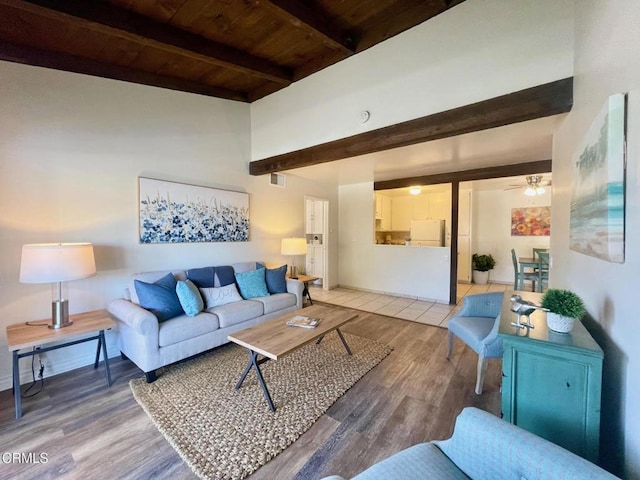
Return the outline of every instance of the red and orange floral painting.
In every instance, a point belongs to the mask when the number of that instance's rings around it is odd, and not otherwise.
[[[513,208],[511,215],[511,236],[549,236],[551,224],[551,207],[547,206],[545,207],[531,207]]]

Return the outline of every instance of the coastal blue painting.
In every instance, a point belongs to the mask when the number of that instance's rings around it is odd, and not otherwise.
[[[615,263],[624,263],[625,214],[625,94],[616,94],[609,97],[606,104],[594,121],[585,137],[582,148],[575,157],[573,187],[570,210],[570,249],[584,254]]]
[[[139,177],[139,230],[140,242],[145,244],[158,243],[220,242],[249,241],[249,194]]]

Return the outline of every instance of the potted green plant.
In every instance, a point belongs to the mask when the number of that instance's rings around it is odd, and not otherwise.
[[[541,306],[548,310],[547,315],[547,323],[549,328],[555,332],[564,333],[570,332],[575,321],[580,319],[585,315],[586,311],[582,300],[578,295],[568,290],[558,289],[550,289],[546,291],[541,300]]]
[[[472,267],[473,271],[472,274],[473,282],[477,284],[486,284],[489,280],[489,271],[495,267],[495,259],[489,254],[480,254],[474,253],[472,257]]]

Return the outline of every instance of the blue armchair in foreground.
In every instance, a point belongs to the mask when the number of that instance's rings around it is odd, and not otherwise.
[[[477,379],[475,389],[477,396],[482,393],[488,358],[502,358],[503,354],[502,341],[498,336],[499,316],[501,309],[504,292],[499,292],[465,296],[462,309],[454,317],[449,320],[448,327],[449,333],[447,358],[450,358],[453,348],[454,336],[458,337],[479,355],[477,367]]]
[[[505,421],[488,412],[467,406],[457,417],[453,434],[449,439],[417,444],[399,452],[373,465],[363,472],[355,476],[352,480],[508,480],[614,480],[618,478],[594,464],[550,442]],[[345,480],[337,474],[322,480]]]

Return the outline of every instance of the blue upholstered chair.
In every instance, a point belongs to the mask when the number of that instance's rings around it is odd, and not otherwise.
[[[475,392],[479,396],[482,392],[488,358],[502,358],[503,354],[502,340],[498,337],[499,317],[501,310],[504,293],[499,292],[465,296],[463,302],[463,307],[457,314],[448,321],[448,348],[447,359],[450,358],[453,348],[454,336],[459,338],[479,355],[477,367],[477,378]]]

